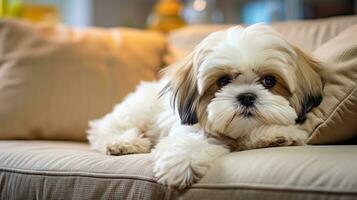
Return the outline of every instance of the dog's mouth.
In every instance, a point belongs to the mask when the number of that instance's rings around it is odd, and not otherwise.
[[[247,119],[252,118],[256,116],[256,109],[252,107],[252,108],[239,109],[237,108],[232,117],[226,125],[226,129],[237,117],[241,118],[245,118]]]
[[[248,111],[247,112],[243,112],[241,115],[246,118],[250,118],[255,116],[254,115],[252,112]]]
[[[245,118],[251,118],[255,116],[255,113],[254,108],[245,108],[244,110],[239,113],[239,115]]]

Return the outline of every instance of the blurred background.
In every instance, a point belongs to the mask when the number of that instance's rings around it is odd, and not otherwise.
[[[53,23],[63,23],[67,25],[83,27],[90,26],[108,27],[123,26],[142,28],[160,29],[166,31],[189,24],[233,23],[235,24],[239,23],[250,24],[258,22],[264,22],[268,23],[278,21],[318,18],[341,15],[349,15],[357,13],[357,0],[249,0],[145,0],[0,0],[0,16],[24,18],[34,21],[43,21]]]

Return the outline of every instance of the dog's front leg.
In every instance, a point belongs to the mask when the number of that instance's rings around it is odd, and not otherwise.
[[[267,126],[262,126],[257,128],[253,130],[250,134],[243,137],[241,142],[241,149],[243,150],[260,148],[280,146],[292,146],[305,145],[308,135],[306,131],[300,129],[296,126],[265,125]]]
[[[230,152],[227,147],[217,140],[212,138],[208,138],[194,126],[185,126],[181,125],[177,127],[174,127],[166,138],[161,139],[153,151],[154,157],[154,169],[155,175],[160,183],[182,189],[191,185],[202,177],[207,171],[216,158],[217,158]]]

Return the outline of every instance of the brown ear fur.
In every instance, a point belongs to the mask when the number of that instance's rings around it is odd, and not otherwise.
[[[306,119],[306,114],[321,103],[322,99],[322,95],[324,84],[322,73],[322,65],[317,61],[297,48],[295,48],[298,57],[297,61],[296,82],[297,83],[296,90],[292,97],[292,103],[296,110],[298,114],[298,118],[296,119],[296,123],[302,124]]]
[[[193,66],[193,52],[182,61],[174,64],[173,64],[163,71],[164,75],[169,78],[169,82],[166,88],[171,89],[172,93],[172,104],[175,110],[177,109],[182,124],[192,125],[198,123],[196,110],[197,104],[199,100],[198,95],[197,85],[196,74],[195,70]]]

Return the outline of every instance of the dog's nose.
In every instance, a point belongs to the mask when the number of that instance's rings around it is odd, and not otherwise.
[[[237,96],[237,100],[244,106],[249,107],[253,105],[257,97],[255,94],[251,93],[243,93]]]

